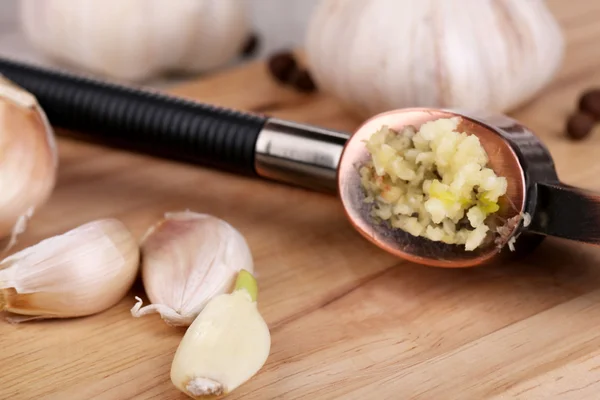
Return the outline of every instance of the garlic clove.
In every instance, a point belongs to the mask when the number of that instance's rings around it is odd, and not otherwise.
[[[224,220],[210,215],[185,211],[167,213],[161,220],[149,229],[142,239],[141,249],[142,261],[142,278],[146,294],[152,304],[142,307],[142,300],[136,297],[137,303],[130,312],[135,317],[158,313],[166,323],[172,326],[189,326],[211,298],[230,291],[240,270],[254,271],[252,255],[248,245],[242,234]]]
[[[182,392],[195,399],[214,398],[228,394],[256,375],[265,363],[270,352],[271,342],[270,331],[257,306],[257,282],[251,273],[241,270],[238,276],[235,289],[232,293],[220,295],[211,299],[187,330],[175,354],[171,368],[171,381]]]
[[[16,242],[16,237],[25,231],[28,220],[33,216],[34,212],[48,200],[54,188],[57,174],[58,157],[54,131],[50,125],[44,112],[33,95],[1,76],[0,77],[0,239],[8,239],[5,250],[12,248]]]
[[[135,239],[122,222],[115,219],[103,219],[87,223],[60,235],[49,238],[6,258],[0,262],[0,311],[5,311],[22,316],[11,319],[15,322],[36,319],[80,317],[95,314],[105,310],[114,305],[123,298],[135,281],[139,267],[139,249]]]

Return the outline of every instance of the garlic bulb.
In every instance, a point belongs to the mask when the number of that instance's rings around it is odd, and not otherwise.
[[[543,0],[468,0],[452,1],[430,0],[321,0],[310,21],[305,44],[306,54],[310,72],[320,90],[336,97],[350,110],[362,117],[405,107],[431,107],[508,112],[536,96],[554,76],[561,64],[564,51],[564,38],[556,20]]]
[[[142,240],[141,248],[143,284],[147,295],[152,304],[144,307],[140,298],[136,298],[138,302],[131,310],[133,316],[138,317],[149,314],[158,313],[167,324],[174,326],[189,326],[211,298],[230,291],[240,270],[254,271],[252,255],[245,239],[238,231],[225,221],[210,215],[186,211],[169,213],[149,230]]]
[[[27,220],[32,217],[35,211],[47,201],[55,186],[58,163],[58,159],[54,133],[44,112],[33,95],[11,82],[0,76],[0,239],[9,239],[6,249],[12,247],[18,234],[24,231]]]
[[[253,377],[264,365],[270,352],[271,338],[268,326],[257,308],[257,286],[255,278],[249,272],[241,270],[234,291],[229,294],[221,294],[210,301],[187,330],[175,354],[171,368],[171,381],[182,392],[195,399],[211,399],[228,394]]]
[[[57,61],[98,74],[126,81],[142,81],[168,73],[196,73],[214,69],[227,63],[240,53],[250,33],[250,22],[242,1],[236,0],[78,0],[20,0],[20,15],[22,30],[32,45],[45,55]]]
[[[133,284],[137,275],[139,263],[139,250],[135,239],[128,230],[120,221],[113,219],[104,219],[87,223],[65,233],[44,240],[30,247],[11,255],[0,262],[0,310],[20,315],[10,319],[15,322],[20,322],[37,319],[79,317],[98,313],[107,309],[121,300]]]

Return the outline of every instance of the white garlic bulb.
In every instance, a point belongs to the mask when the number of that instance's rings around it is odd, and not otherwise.
[[[238,273],[242,269],[254,273],[252,254],[244,237],[228,223],[219,218],[206,214],[185,211],[168,213],[148,231],[142,240],[141,247],[142,264],[141,269],[144,288],[151,304],[142,308],[142,300],[137,298],[137,304],[130,310],[134,317],[158,313],[167,324],[174,326],[189,326],[212,297],[231,291]]]
[[[230,293],[222,294],[212,298],[187,330],[178,347],[171,366],[170,379],[177,389],[196,400],[221,398],[233,391],[257,374],[268,359],[271,346],[271,337],[268,325],[260,313],[257,303],[258,285],[253,275],[243,269],[238,276],[234,290]]]
[[[6,248],[14,246],[17,235],[24,232],[27,220],[33,216],[34,212],[48,200],[55,186],[58,163],[58,158],[54,132],[47,119],[46,115],[34,96],[20,87],[0,76],[0,239],[9,239]]]
[[[0,311],[7,311],[17,315],[10,318],[14,323],[37,319],[78,317],[92,315],[108,309],[122,299],[135,281],[139,267],[139,249],[136,241],[124,224],[115,219],[103,219],[86,223],[63,234],[46,239],[30,247],[11,255],[0,262]]]
[[[242,1],[236,0],[58,0],[21,0],[20,17],[23,32],[34,47],[50,58],[94,73],[126,81],[142,81],[167,73],[194,73],[207,71],[226,64],[239,54],[249,35],[251,26]]]
[[[399,108],[414,107],[431,107],[508,112],[530,100],[552,79],[561,64],[564,51],[564,40],[559,25],[543,0],[452,0],[321,0],[309,24],[305,46],[310,73],[321,90],[337,98],[349,109],[361,117],[365,117]]]

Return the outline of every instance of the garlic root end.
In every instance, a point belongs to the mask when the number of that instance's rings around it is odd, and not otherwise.
[[[222,384],[218,382],[208,378],[199,377],[195,377],[188,382],[186,386],[186,390],[193,396],[198,399],[207,397],[218,396],[225,394],[224,388]]]
[[[35,211],[35,207],[30,207],[25,214],[21,215],[17,220],[13,227],[7,244],[3,250],[0,254],[4,255],[11,249],[12,249],[17,242],[17,237],[23,233],[24,233],[27,228],[27,224],[33,216]]]
[[[147,315],[158,313],[167,324],[174,327],[184,326],[188,326],[192,323],[194,318],[182,315],[167,305],[159,304],[151,304],[142,308],[143,300],[137,296],[135,298],[137,302],[130,310],[133,317],[138,318]]]

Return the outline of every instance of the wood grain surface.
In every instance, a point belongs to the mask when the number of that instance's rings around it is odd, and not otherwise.
[[[166,211],[189,209],[225,218],[245,235],[253,251],[260,288],[259,306],[272,331],[272,350],[267,363],[258,375],[227,398],[234,399],[599,399],[600,384],[600,248],[548,239],[535,253],[517,263],[458,270],[438,269],[410,264],[383,254],[351,229],[336,197],[91,145],[61,138],[59,182],[49,203],[40,210],[18,245],[18,249],[96,218],[119,217],[138,237]],[[128,312],[144,289],[138,283],[131,294],[109,311],[87,318],[16,325],[0,323],[0,399],[25,400],[32,399],[57,400],[186,399],[169,382],[170,362],[184,331],[166,326],[156,315],[134,320]],[[562,128],[581,91],[600,82],[600,2],[593,0],[550,0],[550,5],[564,27],[568,45],[565,63],[557,78],[536,100],[512,114],[538,133],[554,155],[560,177],[567,183],[600,191],[600,133],[582,142],[567,141]],[[350,131],[360,123],[330,98],[320,95],[302,95],[278,86],[267,76],[264,64],[256,63],[178,88],[173,93],[207,102]]]

